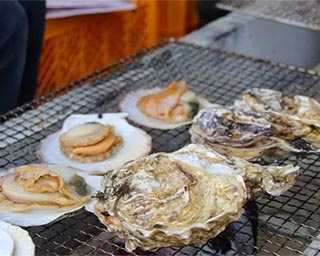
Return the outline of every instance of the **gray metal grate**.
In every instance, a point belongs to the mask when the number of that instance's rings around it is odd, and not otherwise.
[[[251,87],[261,87],[277,89],[289,94],[301,94],[314,97],[320,101],[320,76],[313,72],[245,57],[216,50],[204,48],[181,42],[166,41],[140,52],[136,55],[122,60],[111,66],[45,97],[39,99],[0,117],[0,167],[6,168],[38,161],[35,153],[41,139],[60,128],[65,117],[72,113],[119,112],[118,102],[127,92],[141,88],[150,88],[167,84],[173,79],[185,79],[192,90],[213,102],[226,105],[232,103],[242,91]],[[257,200],[259,211],[259,224],[257,237],[254,228],[248,233],[245,229],[254,223],[247,219],[234,223],[232,236],[241,235],[242,237],[240,249],[231,249],[232,254],[246,254],[245,248],[254,247],[257,255],[271,254],[276,255],[316,255],[320,253],[320,206],[319,201],[320,171],[320,159],[317,154],[285,157],[280,162],[299,164],[303,171],[294,186],[280,197],[265,197]],[[121,240],[109,233],[93,214],[81,210],[59,221],[42,226],[27,228],[35,242],[37,255],[88,255],[128,255]],[[174,151],[190,142],[190,138],[187,127],[166,131],[142,127],[153,137],[153,152]],[[214,254],[209,245],[227,243],[229,234],[224,234],[203,245],[195,245],[182,248],[166,248],[153,252],[135,251],[132,255],[207,255]],[[258,211],[248,203],[247,208],[253,220],[257,218]],[[257,245],[252,242],[256,237]]]
[[[251,15],[268,19],[284,23],[316,30],[320,30],[320,19],[319,15],[320,11],[320,0],[221,0],[217,5],[219,8],[231,11],[236,11]]]

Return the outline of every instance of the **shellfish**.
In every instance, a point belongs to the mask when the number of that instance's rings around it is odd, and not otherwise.
[[[90,196],[95,193],[100,184],[100,177],[94,177],[73,168],[63,166],[55,165],[33,164],[19,167],[7,170],[1,173],[0,184],[0,220],[21,226],[34,226],[46,224],[68,213],[78,210],[90,202]]]
[[[204,242],[223,231],[229,223],[239,218],[246,200],[262,193],[268,193],[272,195],[277,195],[285,191],[294,183],[299,168],[291,165],[280,167],[266,167],[253,164],[241,159],[223,156],[200,145],[192,144],[173,153],[158,153],[132,161],[106,174],[103,179],[103,190],[97,194],[98,202],[95,207],[95,211],[101,222],[105,224],[108,230],[115,233],[126,240],[125,246],[128,251],[133,251],[137,246],[145,250],[152,250],[160,247],[179,246]]]
[[[264,113],[268,113],[270,112],[277,115],[285,115],[295,120],[297,120],[308,125],[312,125],[320,127],[320,103],[314,99],[304,96],[300,95],[296,95],[292,97],[283,95],[281,92],[269,89],[253,88],[242,93],[240,99],[235,101],[234,105],[236,108],[245,109],[257,112]]]
[[[148,127],[160,129],[172,129],[191,123],[192,118],[196,115],[198,111],[206,105],[209,102],[203,98],[198,96],[193,92],[189,90],[185,81],[181,80],[182,81],[174,81],[165,88],[164,89],[156,88],[144,90],[140,90],[127,94],[120,104],[121,111],[128,113],[130,119],[137,123]]]
[[[82,170],[91,174],[103,174],[117,167],[126,162],[137,158],[144,155],[148,154],[151,149],[151,136],[144,131],[129,124],[125,119],[128,115],[125,113],[111,113],[107,114],[102,114],[101,118],[96,114],[87,114],[89,115],[75,114],[70,116],[64,121],[62,129],[55,133],[50,135],[41,141],[40,147],[38,153],[40,159],[46,163],[59,164],[73,167]]]
[[[193,119],[193,124],[189,131],[191,134],[191,139],[194,143],[198,143],[206,145],[220,152],[229,154],[246,159],[254,159],[264,154],[269,154],[277,155],[280,151],[295,152],[304,152],[311,153],[320,152],[319,138],[320,130],[317,126],[310,126],[297,120],[295,120],[285,115],[277,115],[273,113],[262,114],[246,110],[241,110],[230,107],[224,107],[219,105],[211,104],[211,107],[200,111],[197,116]]]

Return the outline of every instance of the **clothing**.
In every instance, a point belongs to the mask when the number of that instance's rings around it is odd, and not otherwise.
[[[22,81],[17,104],[20,105],[27,102],[31,101],[35,97],[37,85],[37,78],[42,47],[44,34],[45,24],[45,12],[46,14],[45,0],[38,0],[36,1],[19,1],[24,9],[28,19],[28,38],[27,45],[25,66]]]
[[[45,1],[21,1],[12,0],[8,1],[0,1],[0,115],[17,106],[17,104],[22,104],[30,100],[34,97],[37,85],[37,75],[44,30],[45,12]]]
[[[27,45],[28,33],[27,17],[23,8],[17,1],[0,1],[0,113],[4,113],[15,107],[16,105],[21,84],[25,62]]]

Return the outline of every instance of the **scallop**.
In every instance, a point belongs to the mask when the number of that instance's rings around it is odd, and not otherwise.
[[[165,130],[170,129],[174,129],[191,123],[192,119],[202,107],[203,108],[210,103],[207,100],[198,96],[187,88],[186,82],[182,80],[177,82],[173,81],[168,87],[164,88],[142,89],[128,93],[120,103],[120,107],[121,111],[128,113],[131,120],[147,127]],[[144,99],[145,111],[142,111],[139,105]],[[147,101],[154,96],[154,100]],[[175,86],[175,90],[171,88]]]
[[[15,226],[5,222],[0,221],[0,239],[1,243],[0,250],[0,255],[5,256],[33,256],[35,252],[35,246],[32,240],[27,231],[22,229],[22,228]]]
[[[115,168],[128,161],[133,160],[150,152],[151,148],[151,136],[144,131],[129,124],[125,118],[129,115],[125,113],[104,113],[99,118],[98,114],[89,114],[85,115],[81,114],[75,114],[70,116],[64,121],[62,129],[55,133],[50,135],[41,141],[38,153],[41,160],[46,163],[60,164],[80,169],[91,174],[103,174]],[[80,161],[76,158],[71,158],[62,151],[62,147],[60,142],[62,137],[64,138],[66,133],[69,133],[68,142],[76,145],[76,139],[83,142],[85,137],[90,138],[97,136],[99,126],[103,125],[112,127],[115,138],[119,138],[119,144],[113,152],[104,159],[99,159],[95,161],[85,162]],[[108,141],[100,143],[105,145]],[[102,135],[105,131],[99,131]],[[97,146],[95,144],[91,149]],[[77,148],[82,150],[82,147]],[[90,156],[92,161],[92,156]]]
[[[132,251],[139,247],[145,250],[154,250],[161,247],[182,246],[204,242],[222,232],[229,223],[238,219],[248,198],[253,198],[263,193],[268,193],[272,195],[278,195],[290,187],[295,181],[299,168],[291,165],[276,167],[270,167],[255,165],[241,159],[230,157],[226,157],[201,145],[191,144],[175,152],[169,153],[156,153],[130,162],[106,174],[102,182],[102,190],[97,194],[98,202],[95,207],[95,212],[102,223],[106,225],[108,230],[125,239],[125,246],[128,251]]]
[[[98,176],[92,176],[79,170],[69,167],[57,165],[37,164],[32,164],[2,171],[0,182],[1,191],[0,196],[0,220],[19,226],[35,226],[47,224],[81,208],[87,205],[90,212],[91,197],[100,187],[101,178]]]

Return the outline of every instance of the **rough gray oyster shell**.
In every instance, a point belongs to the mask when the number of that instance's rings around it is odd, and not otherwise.
[[[238,219],[242,212],[244,204],[248,198],[264,192],[274,195],[280,194],[294,183],[298,168],[290,165],[282,167],[264,167],[252,164],[244,160],[230,157],[225,157],[200,145],[192,144],[172,153],[158,153],[132,161],[106,174],[103,179],[102,191],[96,196],[99,200],[95,207],[95,211],[101,222],[105,224],[108,230],[116,233],[119,237],[127,239],[125,244],[127,251],[132,251],[137,247],[147,250],[153,250],[161,247],[178,246],[204,242],[222,232],[229,223]]]
[[[229,154],[246,159],[254,159],[264,154],[270,155],[271,154],[276,155],[279,151],[298,152],[306,152],[310,153],[320,152],[320,129],[315,126],[311,126],[285,115],[278,115],[271,112],[267,114],[256,113],[249,110],[244,110],[212,104],[210,108],[201,110],[193,120],[192,126],[190,129],[191,138],[192,142],[206,145],[222,153]]]
[[[257,88],[253,88],[242,93],[240,99],[235,101],[234,106],[237,108],[245,110],[249,110],[262,113],[272,113],[278,115],[285,115],[295,120],[301,121],[303,123],[320,127],[320,103],[314,99],[304,96],[300,95],[296,95],[292,97],[283,95],[281,92],[273,90],[267,89]]]

